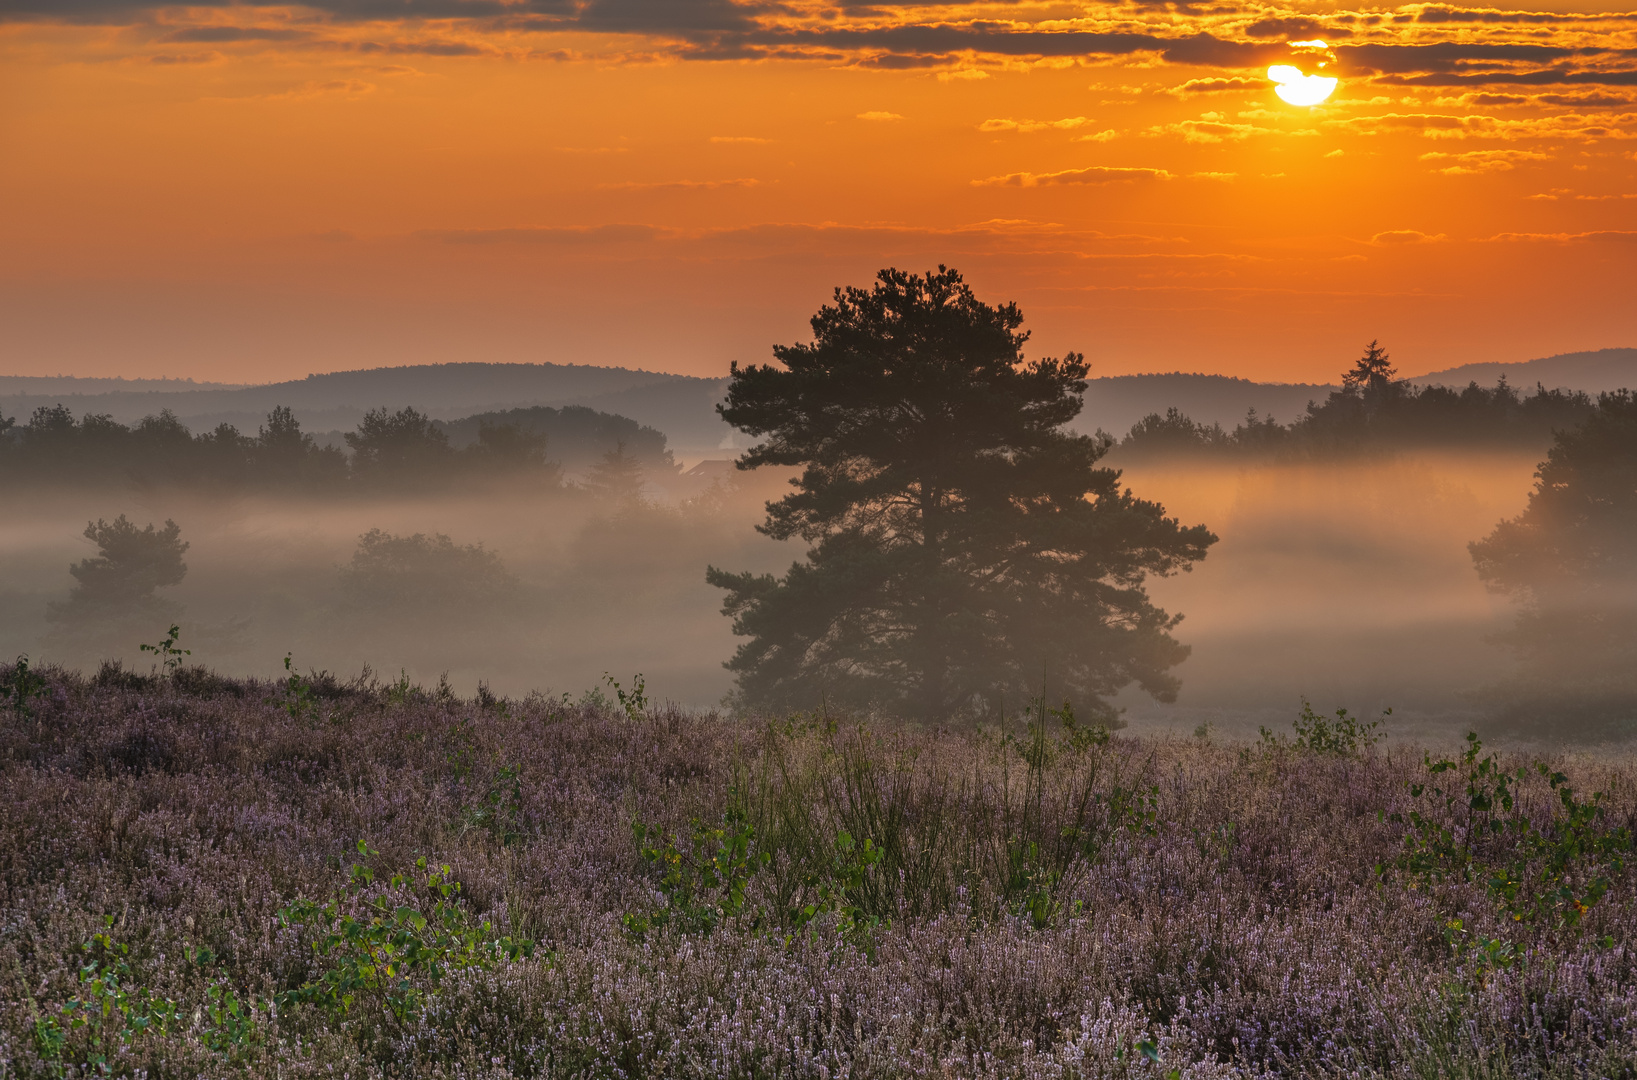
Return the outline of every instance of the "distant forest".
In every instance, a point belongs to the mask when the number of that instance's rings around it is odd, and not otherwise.
[[[197,435],[167,410],[126,426],[106,414],[88,413],[76,419],[70,409],[57,405],[38,407],[24,424],[0,415],[0,485],[216,487],[312,494],[419,489],[481,480],[501,480],[553,487],[562,485],[564,470],[607,470],[659,478],[679,472],[662,433],[628,418],[579,406],[528,408],[481,414],[449,422],[435,421],[413,408],[372,410],[345,439],[349,451],[321,444],[305,432],[289,407],[275,407],[254,436],[226,423]]]
[[[1321,402],[1310,402],[1304,415],[1285,425],[1252,409],[1231,432],[1219,424],[1197,423],[1176,408],[1143,417],[1117,444],[1121,456],[1146,457],[1196,453],[1303,457],[1342,455],[1375,449],[1409,446],[1511,446],[1534,448],[1547,444],[1554,433],[1581,425],[1593,412],[1597,403],[1585,392],[1546,388],[1538,382],[1533,394],[1522,394],[1502,376],[1493,388],[1471,383],[1462,390],[1433,384],[1421,387],[1397,378],[1386,351],[1373,341],[1363,357],[1343,377],[1343,385]]]

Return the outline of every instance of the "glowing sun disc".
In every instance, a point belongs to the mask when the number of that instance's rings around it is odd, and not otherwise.
[[[1338,85],[1339,80],[1331,77],[1304,74],[1296,67],[1289,65],[1275,65],[1268,68],[1267,77],[1276,84],[1275,93],[1288,104],[1299,106],[1312,106],[1320,104],[1328,98]]]

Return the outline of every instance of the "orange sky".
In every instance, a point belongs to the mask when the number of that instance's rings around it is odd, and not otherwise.
[[[806,319],[837,284],[863,284],[880,266],[959,266],[986,299],[1021,303],[1038,352],[1085,351],[1098,374],[1181,369],[1281,380],[1328,380],[1377,336],[1407,374],[1475,360],[1508,360],[1637,342],[1637,16],[1574,5],[1556,13],[1427,5],[1351,10],[1316,5],[1035,3],[879,4],[713,0],[322,0],[306,8],[253,2],[168,8],[131,0],[0,0],[0,374],[156,375],[261,382],[335,369],[459,360],[592,362],[713,375],[806,335]],[[1326,105],[1308,110],[1280,102],[1264,72],[1292,56],[1288,41],[1327,40],[1342,85]]]

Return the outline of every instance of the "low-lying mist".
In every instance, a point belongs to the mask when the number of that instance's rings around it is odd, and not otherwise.
[[[465,694],[483,680],[497,693],[520,694],[537,689],[580,696],[609,672],[621,680],[642,671],[656,693],[690,704],[715,704],[730,687],[721,663],[734,649],[717,591],[704,584],[705,565],[713,561],[772,569],[792,557],[752,529],[767,494],[760,479],[675,506],[600,502],[576,492],[514,493],[501,486],[457,495],[375,501],[294,501],[255,496],[221,502],[182,495],[97,496],[66,492],[32,506],[27,520],[0,524],[0,601],[5,613],[0,650],[81,666],[116,658],[145,670],[153,661],[138,646],[164,636],[163,620],[131,641],[108,641],[93,628],[69,634],[49,621],[49,604],[69,595],[69,565],[96,552],[81,535],[89,521],[125,514],[138,525],[175,519],[189,545],[185,581],[158,594],[180,606],[181,642],[195,662],[233,672],[275,674],[289,652],[297,669],[322,668],[350,677],[367,664],[383,678],[435,683],[443,674]],[[399,539],[424,536],[423,550],[354,567],[361,540],[373,529]],[[478,544],[494,559],[470,558]],[[435,539],[448,537],[440,558]]]
[[[1221,539],[1207,560],[1190,573],[1152,582],[1151,594],[1169,611],[1186,615],[1177,635],[1193,646],[1178,704],[1166,707],[1129,694],[1123,700],[1134,723],[1217,723],[1238,734],[1254,734],[1255,723],[1284,726],[1304,695],[1320,708],[1371,712],[1391,707],[1400,720],[1469,722],[1477,706],[1473,693],[1508,674],[1509,653],[1485,639],[1509,625],[1513,607],[1481,585],[1466,547],[1525,506],[1538,454],[1408,452],[1375,458],[1323,462],[1242,464],[1160,460],[1129,465],[1124,478],[1136,492],[1159,501],[1185,521],[1206,521]]]
[[[84,667],[111,658],[145,670],[154,661],[137,648],[164,635],[160,622],[124,641],[48,622],[49,604],[68,597],[70,564],[95,553],[81,534],[88,521],[126,515],[139,526],[175,520],[188,544],[186,578],[159,594],[176,604],[190,661],[236,673],[281,674],[287,652],[298,669],[327,669],[349,678],[368,664],[380,678],[435,683],[442,674],[463,694],[485,681],[495,693],[583,694],[609,673],[622,681],[642,671],[652,696],[692,705],[715,705],[732,686],[722,664],[736,648],[718,593],[703,581],[706,565],[777,572],[803,553],[755,533],[764,502],[783,492],[783,477],[739,474],[704,496],[674,505],[602,503],[580,492],[520,493],[503,487],[419,498],[346,502],[250,497],[221,499],[165,492],[57,492],[0,522],[0,651]],[[1121,701],[1135,725],[1193,727],[1208,720],[1225,734],[1253,733],[1256,723],[1286,724],[1305,694],[1319,708],[1394,709],[1400,722],[1464,723],[1475,709],[1472,693],[1507,674],[1508,653],[1484,639],[1508,624],[1512,606],[1482,588],[1465,546],[1525,506],[1538,453],[1407,452],[1363,460],[1297,464],[1155,459],[1127,464],[1125,480],[1139,496],[1159,501],[1186,524],[1205,522],[1222,540],[1194,572],[1151,582],[1152,595],[1169,611],[1186,615],[1177,636],[1193,646],[1176,706],[1128,693]],[[371,529],[392,538],[427,537],[419,547],[374,545],[374,558],[354,559]]]

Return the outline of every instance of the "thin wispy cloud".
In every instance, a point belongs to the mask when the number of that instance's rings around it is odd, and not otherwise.
[[[1082,115],[1058,120],[1019,120],[1010,118],[985,120],[978,126],[978,130],[985,133],[1004,132],[1028,133],[1051,130],[1072,130],[1086,126],[1093,122]]]
[[[1092,185],[1139,182],[1174,179],[1174,174],[1166,170],[1156,168],[1095,166],[1046,173],[1018,172],[971,181],[972,186],[987,187],[1012,187],[1029,188],[1045,186],[1080,185]]]

